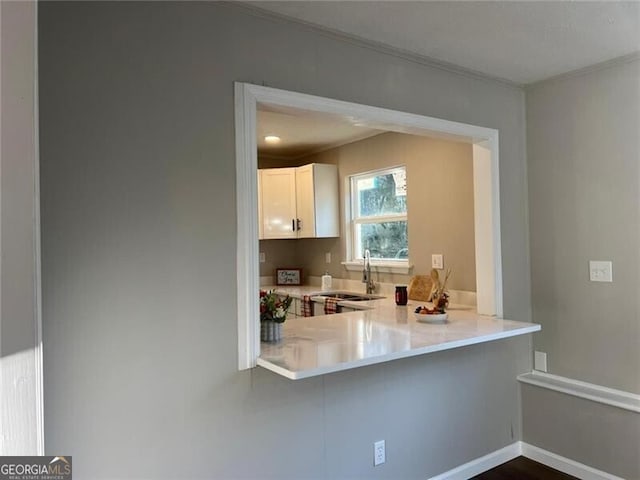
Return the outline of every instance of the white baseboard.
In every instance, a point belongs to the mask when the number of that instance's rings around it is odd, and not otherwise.
[[[622,478],[580,463],[526,443],[519,441],[479,458],[473,460],[448,471],[430,478],[429,480],[466,480],[480,474],[520,456],[525,457],[562,472],[584,480],[624,480]]]
[[[524,442],[519,442],[521,449],[521,455],[562,472],[576,477],[583,480],[624,480],[622,478],[569,459]]]
[[[473,460],[446,472],[430,478],[429,480],[466,480],[511,460],[521,455],[520,441],[512,444],[484,456]]]

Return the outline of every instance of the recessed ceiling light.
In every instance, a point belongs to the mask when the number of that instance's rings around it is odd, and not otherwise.
[[[276,144],[280,143],[281,139],[280,137],[273,135],[269,135],[264,137],[265,142],[269,144]]]

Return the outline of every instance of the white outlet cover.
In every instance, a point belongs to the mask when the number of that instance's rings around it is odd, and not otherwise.
[[[534,369],[538,371],[545,372],[547,372],[547,354],[544,352],[539,351],[535,351],[534,354]]]
[[[595,282],[612,282],[612,261],[589,261],[589,269],[590,281]]]
[[[265,252],[260,252],[259,255],[259,262],[261,263],[265,263],[266,261],[266,257]]]
[[[326,252],[325,255],[325,263],[329,264],[330,262],[331,264],[331,254],[330,252]]]
[[[432,257],[432,268],[437,269],[443,269],[443,255],[441,254],[433,254]]]

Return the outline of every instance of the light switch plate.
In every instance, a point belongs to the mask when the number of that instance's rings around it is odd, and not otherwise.
[[[433,254],[432,257],[432,268],[437,269],[443,269],[443,255],[441,254]]]
[[[381,440],[374,443],[374,466],[377,466],[386,463],[385,440]]]
[[[589,261],[589,267],[590,281],[595,282],[612,282],[612,261]]]

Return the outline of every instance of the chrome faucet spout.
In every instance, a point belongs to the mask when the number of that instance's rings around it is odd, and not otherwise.
[[[363,272],[362,283],[366,283],[366,294],[370,294],[374,293],[375,288],[375,284],[372,279],[371,270],[370,253],[369,249],[365,249],[363,257]]]

